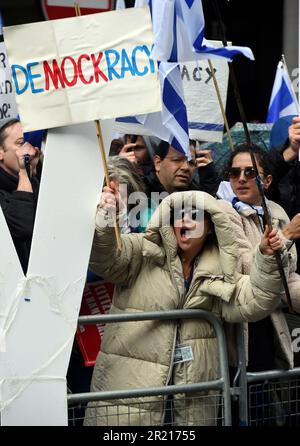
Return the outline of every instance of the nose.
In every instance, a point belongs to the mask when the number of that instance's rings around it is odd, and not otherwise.
[[[181,165],[181,167],[180,165],[181,169],[185,170],[189,170],[190,166],[187,159],[184,159],[184,160]]]
[[[247,180],[244,173],[244,170],[242,170],[240,174],[239,179],[238,181],[242,183],[246,182]]]
[[[188,229],[192,229],[195,225],[195,222],[193,221],[189,215],[185,215],[182,220],[183,223],[185,227],[190,228]]]

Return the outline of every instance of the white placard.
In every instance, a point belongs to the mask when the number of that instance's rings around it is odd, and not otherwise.
[[[0,259],[1,286],[0,367],[0,405],[2,425],[67,425],[66,376],[86,275],[94,231],[96,206],[99,201],[104,176],[94,123],[56,129],[49,132],[46,147],[42,178],[27,276],[24,277],[0,208],[0,243],[6,253]],[[112,136],[107,131],[108,121],[102,124],[106,147]]]
[[[4,42],[0,42],[0,126],[4,124],[7,121],[18,116],[17,106],[16,103],[11,76],[11,72],[8,64],[8,60],[5,46]]]
[[[5,40],[16,91],[16,99],[24,131],[28,131],[61,126],[75,123],[86,122],[96,119],[107,119],[119,116],[140,114],[153,112],[161,109],[160,87],[157,72],[157,63],[150,58],[150,53],[153,42],[153,35],[149,7],[132,8],[71,18],[47,21],[4,28]]]
[[[222,142],[224,122],[212,77],[212,74],[207,60],[200,60],[196,62],[188,62],[181,65],[181,73],[187,110],[189,129],[189,135],[191,139],[207,141]],[[226,104],[229,70],[227,60],[217,59],[213,59],[212,64],[215,70],[215,74],[219,88],[224,108],[226,108]],[[212,41],[213,45],[217,47],[222,46],[222,42]]]

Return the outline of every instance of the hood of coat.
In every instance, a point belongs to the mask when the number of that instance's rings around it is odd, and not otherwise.
[[[177,257],[178,247],[173,228],[170,224],[170,211],[175,208],[181,210],[183,202],[186,207],[192,207],[205,210],[211,216],[217,241],[217,245],[214,249],[219,251],[219,261],[218,270],[221,268],[225,281],[231,283],[236,282],[236,275],[235,275],[237,263],[238,244],[232,229],[230,219],[226,212],[219,207],[217,200],[207,193],[198,191],[186,191],[182,192],[176,192],[165,198],[156,210],[148,224],[145,236],[144,250],[151,250],[151,254],[160,259],[167,255],[172,258]],[[207,265],[207,271],[210,272],[217,269],[211,265]],[[215,263],[217,257],[213,256]],[[209,257],[207,257],[207,263],[209,263]],[[200,261],[202,268],[204,263]]]

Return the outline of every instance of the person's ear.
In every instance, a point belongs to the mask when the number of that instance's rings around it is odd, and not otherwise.
[[[0,147],[0,160],[1,162],[4,158],[4,149],[1,145]]]
[[[153,159],[154,164],[155,168],[155,171],[159,173],[161,169],[161,160],[160,156],[156,155],[155,155]]]
[[[264,186],[264,190],[266,190],[266,192],[269,188],[272,182],[273,178],[271,174],[270,174],[266,176],[263,182]]]

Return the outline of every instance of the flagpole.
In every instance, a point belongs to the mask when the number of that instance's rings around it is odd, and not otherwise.
[[[240,95],[237,81],[232,63],[229,63],[230,78],[232,82],[235,97],[240,114],[244,129],[246,140],[250,148],[253,146],[248,128],[245,114]],[[271,231],[273,227],[271,216],[266,204],[266,201],[263,188],[262,181],[259,175],[256,160],[254,154],[252,150],[250,150],[250,154],[252,163],[256,174],[256,182],[259,193],[262,201],[262,205],[266,222],[266,223]],[[283,283],[284,289],[286,296],[289,309],[290,313],[295,313],[292,306],[290,294],[284,270],[282,264],[280,253],[277,250],[274,255],[276,259],[278,270]],[[227,46],[226,34],[219,7],[217,1],[213,0],[213,5],[219,24],[222,34],[222,41],[224,46]]]
[[[97,137],[101,155],[105,176],[106,181],[106,185],[109,187],[110,183],[110,179],[109,174],[104,146],[102,134],[101,127],[99,120],[95,120],[96,130]],[[114,227],[117,244],[118,249],[121,250],[122,248],[122,241],[121,239],[119,226],[117,225],[117,221],[115,216],[113,216]],[[81,14],[80,6],[78,3],[74,3],[75,12],[77,17],[82,15]]]
[[[234,144],[229,127],[228,122],[225,111],[218,83],[215,74],[214,68],[210,59],[208,59],[208,63],[212,76],[214,85],[219,103],[225,127],[229,140],[230,147],[233,152],[234,149]]]

